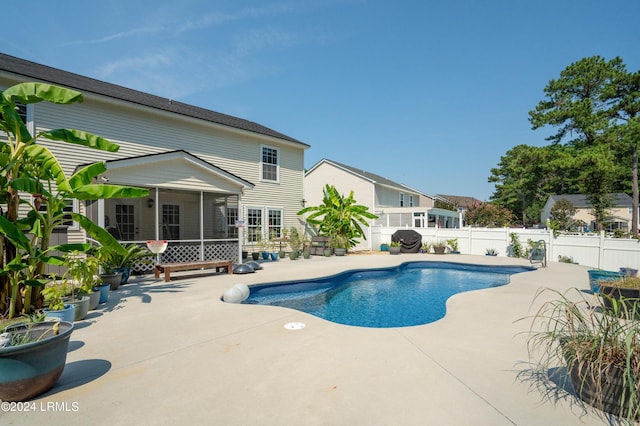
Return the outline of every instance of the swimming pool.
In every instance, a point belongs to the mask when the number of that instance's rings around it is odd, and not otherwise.
[[[529,271],[535,268],[520,266],[496,266],[474,265],[449,262],[422,262],[406,262],[397,267],[347,271],[336,275],[310,280],[263,284],[250,287],[250,295],[244,303],[286,307],[299,310],[339,324],[378,328],[401,327],[426,324],[443,318],[446,312],[446,300],[453,295],[462,292],[499,286],[509,284],[511,274]]]

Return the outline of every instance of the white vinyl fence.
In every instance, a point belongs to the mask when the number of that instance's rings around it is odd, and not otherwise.
[[[516,233],[524,251],[528,246],[528,240],[535,241],[544,240],[547,248],[547,262],[557,262],[560,256],[571,257],[577,263],[594,268],[616,271],[621,267],[640,269],[640,240],[634,239],[607,238],[604,233],[577,235],[562,234],[554,237],[553,232],[549,230],[510,228],[473,228],[469,227],[460,229],[448,228],[397,228],[374,226],[371,230],[371,241],[373,249],[379,249],[381,243],[390,243],[392,234],[401,229],[412,229],[421,234],[423,242],[434,242],[457,238],[460,253],[465,254],[484,255],[486,250],[492,248],[497,250],[500,256],[508,256],[511,250],[511,233]]]

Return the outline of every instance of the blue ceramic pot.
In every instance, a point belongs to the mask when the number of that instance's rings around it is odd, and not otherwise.
[[[65,304],[65,309],[61,310],[54,311],[46,309],[43,310],[47,319],[56,318],[66,322],[73,323],[75,315],[76,306],[72,304]]]
[[[57,336],[52,333],[53,321],[33,324],[19,324],[12,326],[6,330],[12,334],[26,335],[30,337],[31,342],[16,346],[0,348],[0,401],[23,401],[28,400],[49,390],[55,383],[61,375],[65,365],[69,339],[73,329],[73,322],[59,321]]]
[[[109,299],[110,284],[104,284],[102,285],[94,287],[99,290],[100,294],[99,304],[103,304],[107,302]]]

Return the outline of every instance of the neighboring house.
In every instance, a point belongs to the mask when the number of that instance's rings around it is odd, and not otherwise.
[[[322,159],[307,171],[304,178],[304,197],[306,205],[318,205],[322,203],[323,195],[323,189],[327,184],[335,186],[339,192],[346,196],[353,190],[356,202],[369,208],[369,210],[380,217],[370,225],[408,227],[433,227],[437,224],[442,227],[458,227],[459,214],[455,212],[434,208],[434,198],[408,186],[393,181],[373,173],[327,159]],[[371,250],[370,228],[368,229],[367,240],[360,243],[355,249],[359,250]]]
[[[304,152],[310,145],[253,122],[12,57],[0,53],[0,90],[21,82],[45,82],[77,90],[84,95],[84,103],[71,105],[53,105],[45,102],[26,105],[25,118],[31,133],[54,128],[75,128],[102,136],[120,145],[119,153],[108,153],[65,143],[42,141],[57,156],[68,176],[80,165],[105,160],[108,170],[101,178],[102,182],[139,186],[150,189],[149,199],[121,199],[82,203],[70,202],[69,209],[83,213],[108,230],[120,240],[142,243],[150,239],[168,239],[169,247],[163,257],[163,261],[184,261],[200,259],[227,258],[239,261],[243,240],[251,241],[281,236],[282,228],[300,225],[297,215],[303,196]],[[85,233],[71,222],[66,235],[70,242],[85,240]]]
[[[464,221],[464,216],[469,208],[475,205],[482,203],[482,201],[470,196],[459,196],[453,195],[437,194],[436,197],[446,202],[452,203],[458,206],[458,210],[462,215]]]
[[[592,212],[592,205],[584,194],[567,194],[563,195],[553,195],[549,197],[541,213],[541,219],[542,223],[548,223],[551,216],[551,211],[556,202],[563,198],[567,200],[578,210],[572,219],[578,222],[584,224],[583,226],[591,230],[597,229],[595,222],[595,218]],[[618,229],[626,231],[631,230],[632,218],[632,199],[629,195],[622,193],[611,194],[612,206],[608,211],[609,213],[604,222],[605,230],[609,231],[613,231]]]
[[[474,205],[482,203],[482,201],[470,196],[461,196],[453,195],[437,194],[436,198],[437,197],[441,199],[446,202],[449,202],[459,207],[463,212],[467,210]]]

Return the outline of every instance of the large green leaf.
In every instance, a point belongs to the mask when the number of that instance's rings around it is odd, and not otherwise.
[[[45,137],[52,140],[63,141],[88,147],[110,152],[117,152],[119,149],[119,145],[99,136],[79,130],[71,129],[54,129],[54,130],[42,132],[41,136]]]
[[[17,84],[7,89],[3,92],[3,97],[9,100],[16,98],[20,103],[25,104],[35,103],[45,101],[60,104],[66,104],[83,101],[83,97],[81,93],[73,90],[53,85],[42,83],[30,82]]]
[[[60,191],[68,192],[72,191],[71,187],[61,166],[54,154],[47,148],[41,145],[34,144],[25,147],[25,150],[31,158],[35,159],[40,165],[54,177],[57,186]]]
[[[79,252],[84,252],[88,251],[91,247],[91,243],[67,243],[69,244],[64,244],[52,246],[48,247],[50,251],[59,251],[64,253]]]
[[[20,141],[26,143],[32,140],[32,135],[30,134],[18,112],[14,103],[10,100],[5,100],[4,96],[0,102],[0,109],[1,115],[0,120],[0,124],[5,132],[13,135]]]
[[[42,182],[32,177],[21,177],[11,180],[9,183],[10,186],[16,190],[32,194],[39,194],[43,193],[44,189]]]
[[[14,245],[20,249],[24,250],[25,252],[29,252],[33,249],[29,240],[21,230],[13,223],[7,219],[3,216],[0,216],[0,233],[4,234],[6,238],[10,240]]]
[[[83,229],[89,234],[89,236],[96,240],[103,246],[123,256],[127,254],[126,249],[107,231],[93,222],[85,216],[75,213],[71,213],[72,219],[78,222]]]
[[[137,198],[149,196],[149,191],[148,189],[117,185],[95,184],[90,184],[75,189],[73,193],[73,197],[79,200],[90,200],[114,198]]]
[[[75,188],[92,183],[93,178],[103,173],[107,170],[105,162],[97,162],[82,168],[74,173],[69,179],[69,181],[72,187]]]

